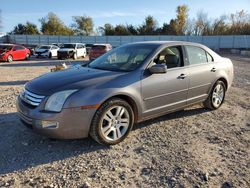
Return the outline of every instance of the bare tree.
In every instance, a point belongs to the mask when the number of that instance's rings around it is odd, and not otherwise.
[[[197,18],[195,22],[194,33],[196,35],[207,35],[211,34],[210,29],[210,22],[208,18],[208,14],[203,12],[202,10],[197,13]]]

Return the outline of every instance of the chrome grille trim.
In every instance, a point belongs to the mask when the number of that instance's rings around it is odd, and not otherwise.
[[[18,115],[20,119],[21,119],[28,124],[32,125],[32,119],[26,116],[20,112],[19,111]]]
[[[39,105],[41,102],[45,97],[45,96],[38,95],[27,90],[25,90],[20,96],[23,101],[33,106],[39,106]]]

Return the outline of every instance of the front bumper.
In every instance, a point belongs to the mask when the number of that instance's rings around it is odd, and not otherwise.
[[[32,129],[36,132],[51,138],[64,139],[72,139],[83,138],[88,137],[89,133],[89,129],[91,124],[91,121],[95,113],[96,109],[84,109],[78,108],[62,109],[61,113],[44,112],[40,111],[39,107],[34,108],[30,108],[26,103],[22,101],[18,96],[16,105],[19,116],[22,122],[28,127]],[[45,128],[41,125],[40,121],[46,121],[57,122],[58,126],[55,128]]]
[[[7,59],[6,55],[2,55],[1,57],[0,55],[0,61],[7,61]]]
[[[57,56],[59,59],[64,59],[73,58],[74,54],[73,52],[59,52],[58,51]]]
[[[34,56],[39,57],[49,57],[49,52],[44,52],[46,53],[35,53]]]

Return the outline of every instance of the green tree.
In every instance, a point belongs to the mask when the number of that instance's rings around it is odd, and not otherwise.
[[[74,34],[73,30],[66,26],[65,25],[60,19],[57,15],[51,12],[46,15],[48,16],[42,18],[39,20],[41,23],[41,31],[43,34],[52,35],[72,35]]]
[[[36,25],[32,23],[28,22],[25,23],[27,24],[19,24],[14,27],[13,31],[9,32],[12,34],[21,34],[34,35],[39,34],[39,32]]]
[[[138,33],[141,35],[152,35],[156,34],[157,26],[158,24],[156,20],[153,16],[150,15],[146,17],[144,22],[138,29]]]
[[[177,35],[176,27],[176,23],[177,24],[175,19],[171,19],[169,24],[165,23],[164,23],[162,28],[161,29],[160,34],[167,35]]]
[[[115,35],[130,35],[131,34],[127,29],[127,27],[121,24],[117,25],[116,25],[115,29],[114,27]]]
[[[91,17],[87,16],[75,16],[74,15],[73,20],[75,23],[73,24],[73,28],[75,28],[75,32],[79,35],[83,35],[88,36],[92,34],[93,32],[94,25],[93,20]]]
[[[115,35],[115,31],[113,26],[111,24],[107,23],[102,27],[99,27],[99,29],[102,34],[103,35],[108,36]]]
[[[33,35],[39,34],[39,31],[36,25],[32,23],[28,22],[27,21],[25,26],[26,28],[26,34]]]
[[[136,27],[131,24],[126,26],[128,31],[130,34],[131,35],[138,35],[138,32]]]

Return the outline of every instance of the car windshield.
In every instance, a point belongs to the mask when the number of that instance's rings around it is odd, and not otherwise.
[[[75,48],[76,44],[63,44],[61,48]]]
[[[46,49],[46,50],[51,48],[49,47],[51,46],[42,46],[38,49]]]
[[[12,48],[12,46],[8,45],[0,45],[0,50],[11,50]]]
[[[114,49],[100,57],[95,60],[88,65],[90,68],[106,70],[115,71],[132,71],[134,70],[141,65],[144,61],[158,46],[159,45],[152,45],[138,44],[136,45],[128,45],[118,48]]]

